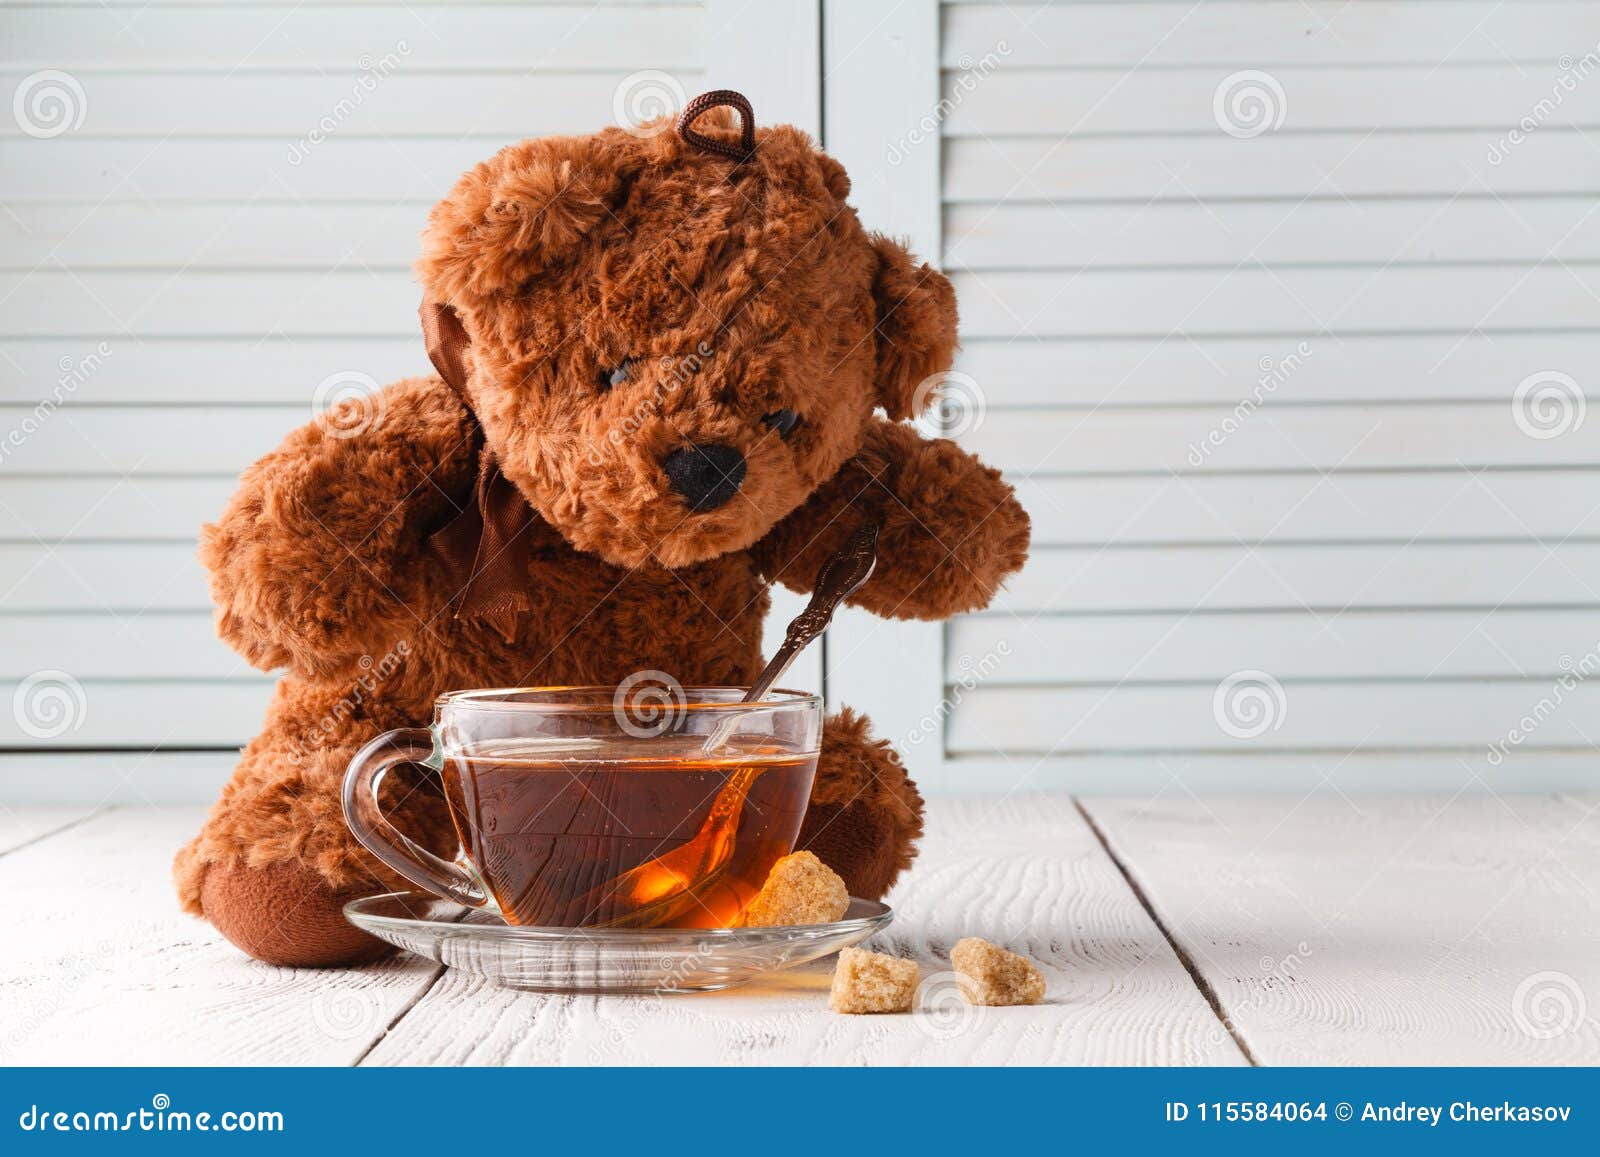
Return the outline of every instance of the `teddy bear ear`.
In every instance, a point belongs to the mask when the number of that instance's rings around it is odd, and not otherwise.
[[[431,211],[416,272],[430,298],[461,303],[510,290],[573,259],[587,233],[608,217],[624,189],[623,150],[603,134],[591,137],[542,138],[511,145],[463,175],[448,196]]]
[[[878,401],[891,419],[898,420],[915,417],[933,401],[934,390],[918,390],[923,381],[950,368],[957,344],[957,312],[954,291],[949,279],[926,264],[919,264],[901,244],[876,233],[871,239],[877,260],[872,289],[877,315],[875,331]]]

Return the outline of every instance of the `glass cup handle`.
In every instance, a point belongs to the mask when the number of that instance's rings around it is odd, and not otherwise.
[[[473,908],[486,907],[490,898],[478,879],[459,864],[440,858],[399,831],[381,812],[377,794],[388,771],[400,763],[422,764],[438,772],[442,762],[433,731],[424,727],[387,731],[364,746],[351,760],[344,779],[342,797],[344,816],[351,831],[364,847],[395,872],[429,892]]]

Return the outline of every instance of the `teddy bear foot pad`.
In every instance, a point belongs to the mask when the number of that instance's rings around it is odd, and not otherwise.
[[[828,924],[716,929],[578,929],[506,925],[498,916],[417,892],[394,892],[353,901],[343,911],[354,925],[389,943],[432,960],[503,985],[531,991],[577,993],[682,993],[729,988],[765,973],[784,970],[820,958],[857,943],[889,925],[893,910],[880,902],[852,899],[842,919]]]

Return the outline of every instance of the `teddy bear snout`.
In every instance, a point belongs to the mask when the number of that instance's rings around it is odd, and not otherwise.
[[[673,451],[663,461],[662,466],[672,488],[684,498],[691,512],[700,513],[715,509],[727,503],[740,488],[747,471],[745,458],[738,450],[723,444],[696,444]]]

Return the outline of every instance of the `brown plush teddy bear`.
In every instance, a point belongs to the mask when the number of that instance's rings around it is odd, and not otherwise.
[[[260,669],[286,669],[265,720],[199,835],[174,866],[184,908],[207,917],[242,950],[275,964],[328,965],[370,959],[384,948],[343,921],[339,906],[351,896],[405,885],[354,842],[341,817],[340,784],[351,755],[380,731],[427,723],[435,695],[450,689],[517,685],[613,685],[641,668],[670,672],[684,684],[747,685],[762,666],[762,625],[772,580],[804,593],[827,557],[867,518],[881,522],[878,570],[851,602],[886,617],[936,620],[984,606],[1027,555],[1029,521],[1000,476],[949,441],[926,439],[903,421],[932,401],[926,382],[949,367],[957,339],[952,286],[890,239],[866,232],[849,204],[846,172],[793,126],[756,129],[744,98],[723,91],[697,98],[672,131],[639,134],[622,129],[515,143],[467,173],[431,214],[417,271],[425,290],[424,321],[439,376],[403,380],[363,403],[349,402],[298,431],[244,474],[238,494],[202,540],[222,637]],[[857,896],[880,897],[913,856],[923,804],[894,751],[847,708],[827,719],[810,807],[799,841],[838,871]],[[449,850],[455,843],[436,792],[396,791],[403,825]]]

